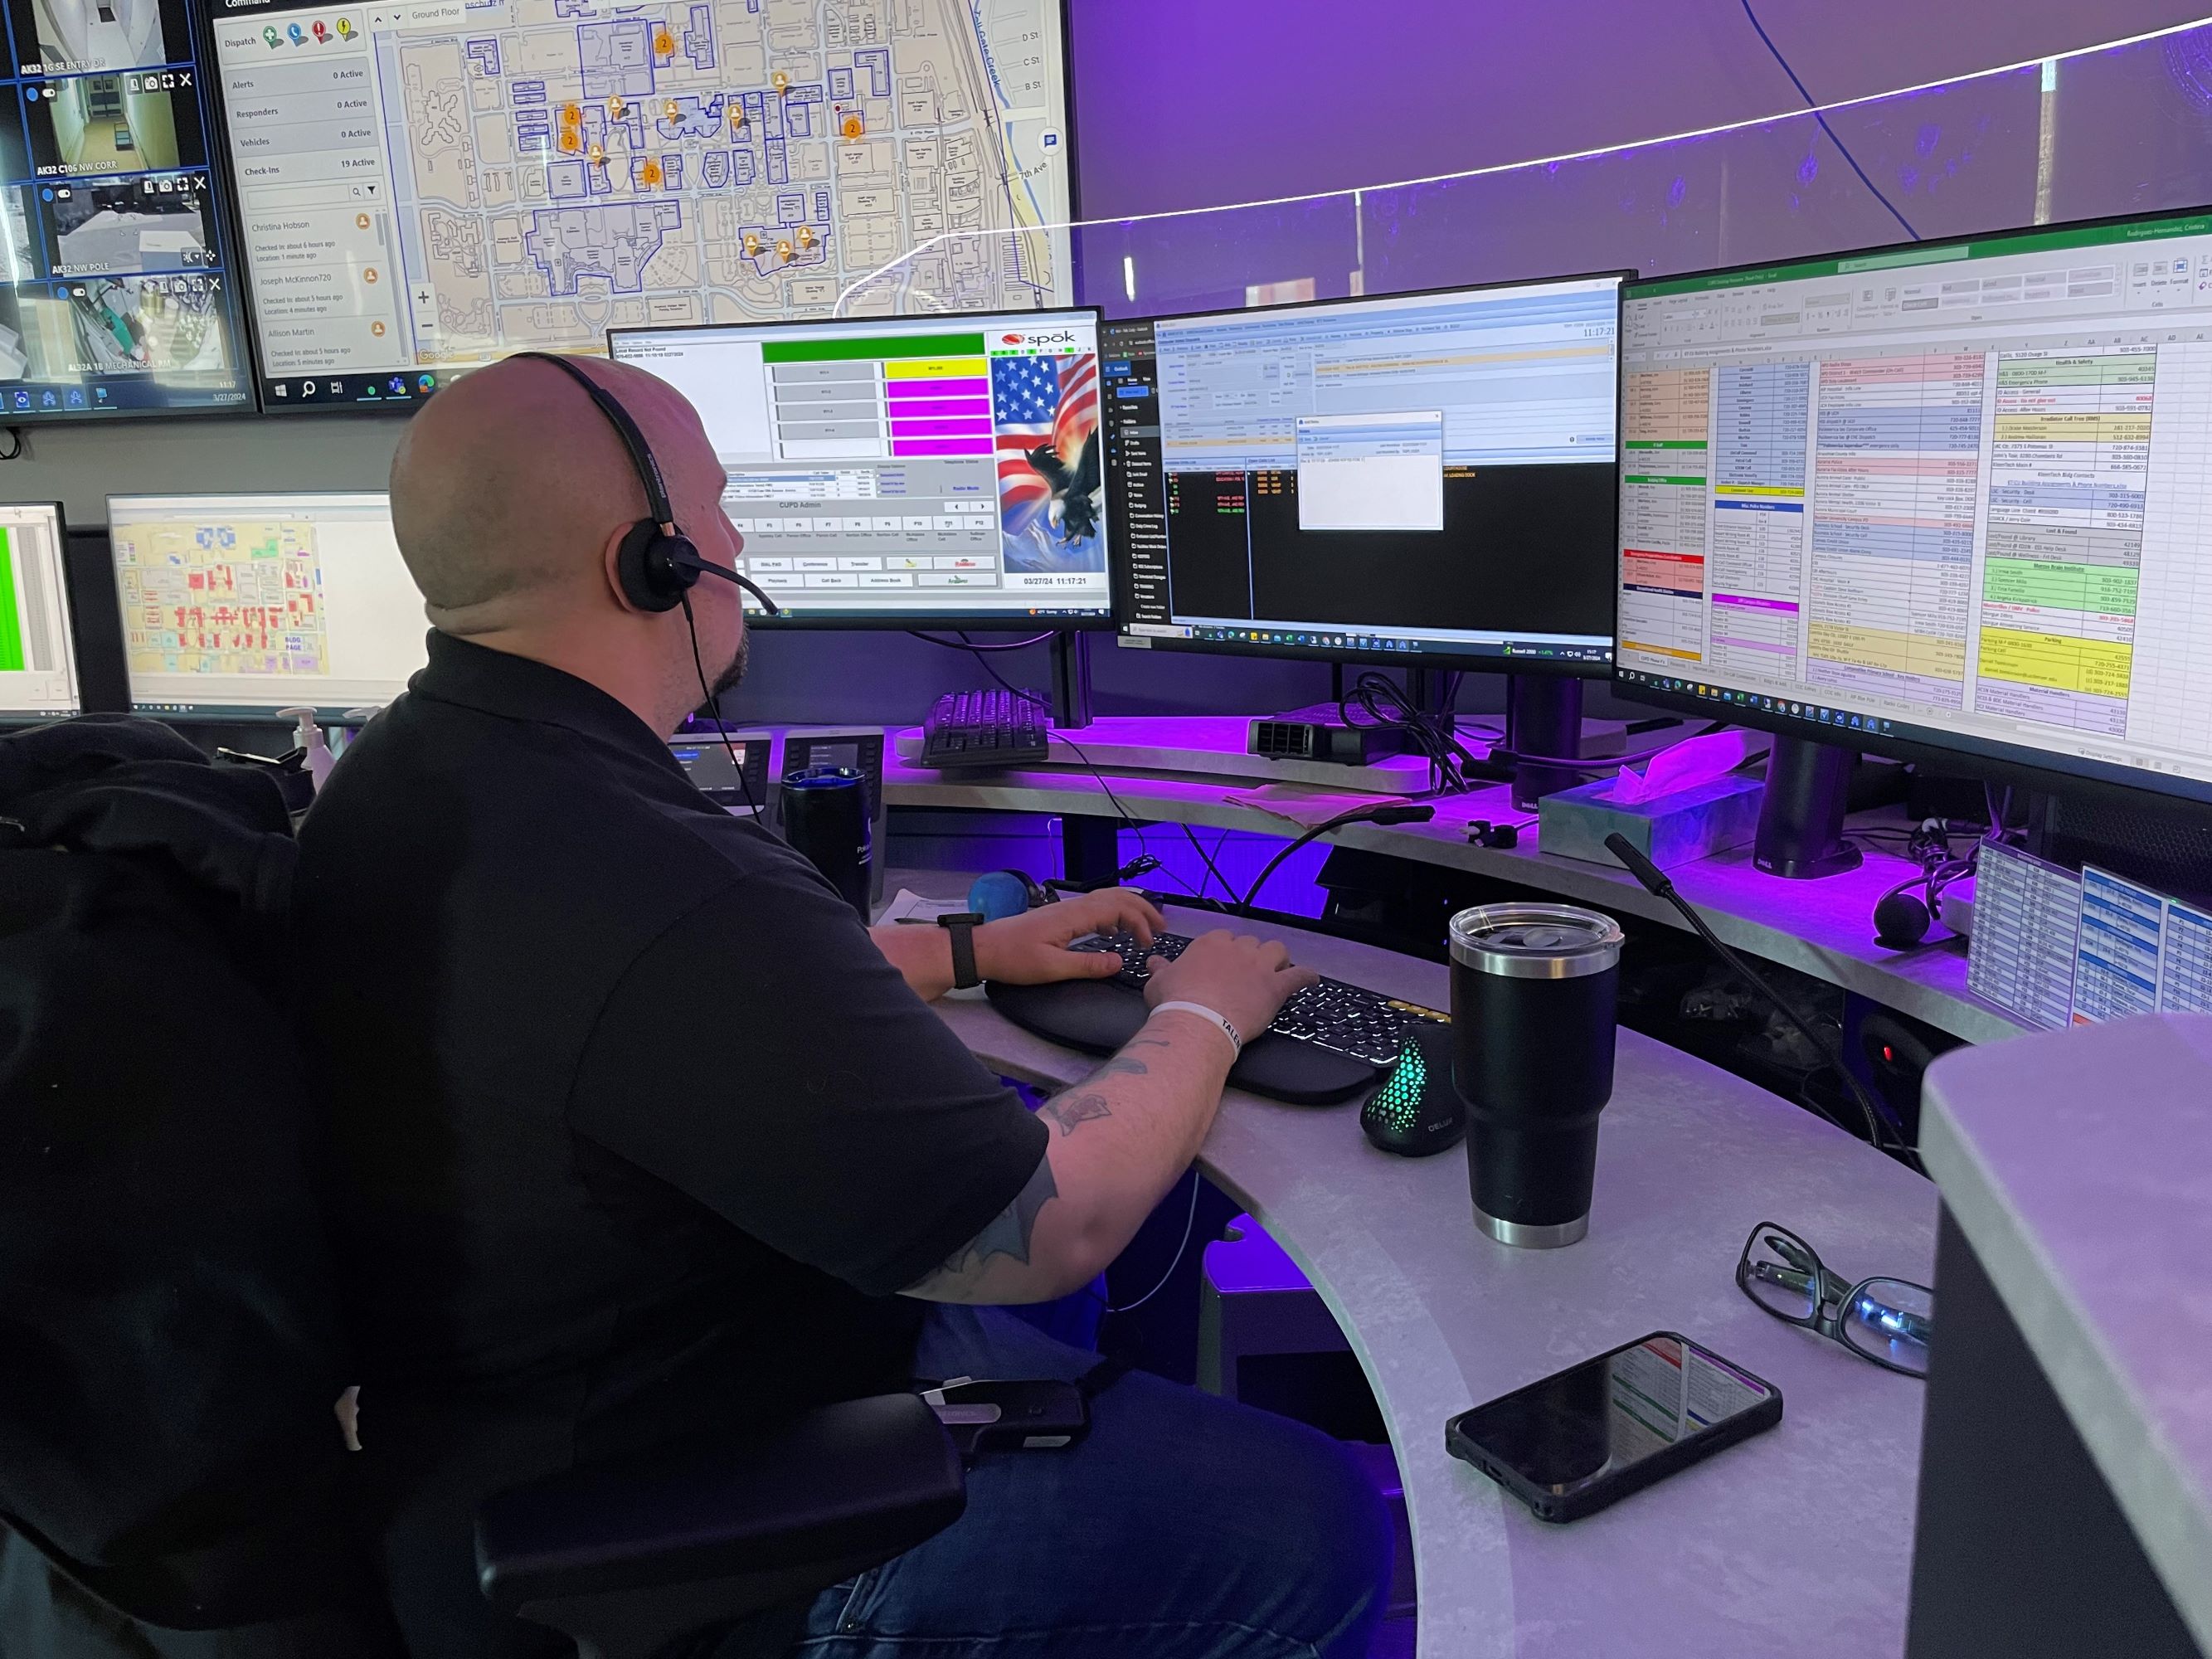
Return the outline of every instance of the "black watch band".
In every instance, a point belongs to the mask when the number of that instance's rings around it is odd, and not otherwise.
[[[981,914],[972,912],[943,914],[937,918],[938,925],[947,931],[950,939],[956,989],[973,988],[982,982],[976,968],[974,945],[974,928],[987,920]]]

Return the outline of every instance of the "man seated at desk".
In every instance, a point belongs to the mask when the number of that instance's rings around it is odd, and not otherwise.
[[[336,1115],[341,1243],[362,1365],[359,1427],[395,1598],[414,1650],[425,1655],[560,1651],[545,1632],[498,1620],[475,1592],[469,1526],[475,1504],[493,1491],[576,1462],[940,1376],[1078,1377],[1093,1361],[982,1305],[1047,1300],[1091,1282],[1192,1161],[1217,1109],[1235,1041],[1204,1013],[1159,1011],[1120,1055],[1032,1117],[925,1006],[954,984],[951,944],[940,928],[863,928],[826,884],[783,844],[697,793],[665,742],[712,681],[734,685],[748,645],[736,589],[709,577],[676,610],[644,609],[623,591],[617,555],[647,497],[615,428],[560,367],[516,358],[443,389],[412,421],[391,473],[396,536],[434,623],[428,667],[343,756],[301,832],[304,958]],[[1388,1530],[1376,1498],[1335,1445],[1310,1430],[1136,1373],[1097,1396],[1090,1438],[1066,1453],[996,1455],[972,1471],[966,1516],[937,1539],[797,1610],[788,1622],[819,1659],[927,1650],[933,1656],[1361,1656],[1388,1578]],[[724,471],[690,404],[642,371],[593,361],[585,371],[630,410],[659,461],[677,521],[708,560],[729,565],[741,544],[720,507]],[[982,974],[1024,982],[1113,972],[1113,958],[1064,948],[1088,931],[1159,923],[1141,898],[1108,892],[977,929],[973,949]],[[1152,1000],[1196,1004],[1255,1036],[1306,975],[1273,945],[1212,933],[1151,976]]]

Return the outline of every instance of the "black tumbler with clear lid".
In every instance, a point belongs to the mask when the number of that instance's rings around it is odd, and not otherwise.
[[[1526,1248],[1555,1248],[1578,1242],[1588,1231],[1601,1114],[1613,1089],[1621,928],[1610,916],[1575,907],[1543,903],[1513,903],[1471,908],[1454,916],[1449,927],[1455,1084],[1466,1103],[1470,1182],[1477,1225],[1501,1243]]]

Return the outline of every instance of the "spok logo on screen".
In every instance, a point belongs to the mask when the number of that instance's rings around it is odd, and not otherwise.
[[[1074,350],[1079,343],[1073,330],[1061,329],[1045,332],[1006,333],[1001,336],[1001,344],[1008,348],[1034,351],[1059,353]]]

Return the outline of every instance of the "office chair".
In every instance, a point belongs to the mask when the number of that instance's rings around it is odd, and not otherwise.
[[[264,776],[214,766],[161,727],[94,717],[0,739],[0,1320],[11,1341],[0,1403],[0,1522],[94,1601],[151,1632],[234,1632],[239,1652],[276,1652],[252,1628],[329,1628],[280,1649],[331,1659],[400,1659],[401,1640],[354,1519],[354,1476],[331,1408],[350,1364],[316,1191],[311,1100],[289,1019],[268,988],[261,923],[284,913],[293,851],[283,799]],[[945,1432],[919,1396],[894,1394],[831,1405],[765,1430],[578,1467],[493,1496],[476,1516],[477,1583],[496,1608],[569,1637],[582,1659],[669,1659],[707,1647],[730,1625],[808,1596],[908,1549],[957,1519],[966,1499],[961,1464]]]

